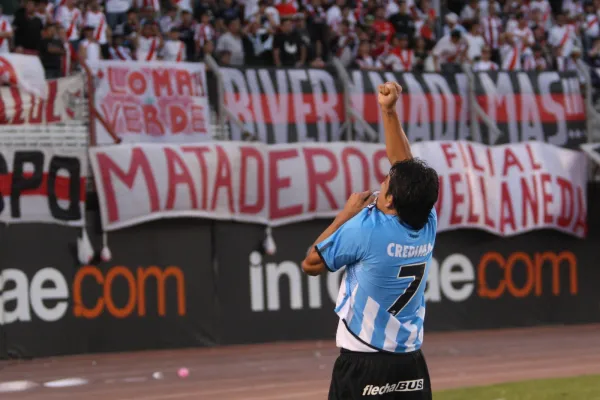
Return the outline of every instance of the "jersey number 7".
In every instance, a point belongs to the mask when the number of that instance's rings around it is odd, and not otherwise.
[[[400,279],[411,279],[411,281],[406,289],[387,310],[390,313],[395,316],[399,314],[414,296],[421,283],[425,271],[426,263],[417,263],[408,265],[400,266],[399,272],[397,278]]]

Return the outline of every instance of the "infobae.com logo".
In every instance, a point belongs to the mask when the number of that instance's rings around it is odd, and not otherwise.
[[[396,383],[392,384],[386,384],[382,386],[370,385],[365,386],[363,390],[362,396],[370,396],[387,394],[395,392],[401,392],[418,391],[423,389],[424,385],[424,379],[417,379],[419,380],[404,381],[400,381]]]
[[[0,325],[31,321],[36,317],[42,321],[53,322],[61,319],[71,310],[75,318],[94,319],[106,315],[120,319],[134,317],[177,315],[186,316],[185,276],[179,267],[171,266],[164,268],[156,266],[138,267],[115,266],[101,269],[95,266],[83,266],[77,270],[74,276],[67,279],[60,270],[50,267],[42,268],[30,277],[25,272],[18,269],[5,269],[0,272]]]

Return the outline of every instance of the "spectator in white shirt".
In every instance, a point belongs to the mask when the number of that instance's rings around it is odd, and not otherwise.
[[[444,36],[449,35],[452,31],[456,30],[460,31],[461,34],[466,34],[467,32],[465,28],[457,22],[459,21],[458,16],[454,13],[449,13],[448,15],[447,13],[445,20],[446,20],[446,24],[444,27]]]
[[[225,51],[230,53],[225,57],[229,57],[229,64],[235,66],[240,66],[244,65],[244,48],[241,34],[240,33],[240,23],[239,19],[234,19],[228,22],[227,32],[219,37],[216,48],[216,53],[223,55]]]
[[[339,29],[342,19],[342,9],[346,4],[346,0],[336,0],[334,5],[329,8],[326,13],[327,23],[332,33],[337,34],[339,33]]]
[[[132,0],[105,0],[105,9],[107,22],[111,29],[115,29],[117,25],[124,24],[127,20],[127,11],[131,8],[132,4]]]
[[[10,42],[13,36],[13,30],[10,22],[3,14],[0,18],[0,54],[5,53],[10,53]],[[2,7],[0,5],[0,16],[2,12]]]
[[[472,21],[473,20],[477,20],[480,18],[479,5],[479,0],[469,0],[468,4],[463,8],[460,14],[460,18],[463,23]]]
[[[450,35],[446,35],[440,39],[432,50],[432,54],[434,69],[437,72],[443,71],[451,73],[457,72],[460,70],[459,65],[463,60],[466,54],[467,47],[461,32],[460,30],[456,29]]]
[[[477,72],[484,71],[495,71],[499,70],[499,66],[491,60],[491,48],[487,46],[482,48],[481,55],[481,59],[475,62],[473,66],[473,71]]]
[[[79,47],[79,59],[80,63],[84,63],[88,65],[91,69],[95,75],[95,67],[97,67],[96,62],[102,59],[100,45],[96,41],[94,37],[94,27],[88,26],[83,29],[82,33],[84,39],[80,42]]]
[[[482,50],[485,45],[485,40],[481,33],[481,25],[477,22],[471,23],[470,32],[466,35],[466,40],[468,47],[467,54],[468,60],[474,61],[481,57]]]

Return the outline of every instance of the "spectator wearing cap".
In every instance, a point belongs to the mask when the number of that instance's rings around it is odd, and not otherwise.
[[[514,71],[521,70],[521,59],[522,55],[520,43],[518,42],[510,32],[505,32],[501,37],[501,44],[500,53],[502,61],[501,66],[502,70],[510,71]]]
[[[480,20],[484,38],[487,45],[491,51],[491,60],[496,63],[500,63],[500,56],[499,52],[500,46],[500,39],[502,32],[502,20],[498,17],[497,12],[498,7],[496,2],[493,2],[488,9],[489,15]]]
[[[109,50],[110,54],[110,59],[114,60],[118,60],[125,61],[133,60],[133,56],[130,48],[124,45],[124,37],[122,33],[115,31],[112,38],[113,39]]]
[[[466,30],[463,26],[459,24],[459,19],[457,15],[458,14],[452,13],[448,13],[445,18],[446,24],[444,27],[444,35],[450,35],[453,31],[457,30],[462,34],[467,34]]]
[[[294,29],[293,21],[288,18],[282,21],[281,28],[281,32],[275,35],[273,47],[273,58],[275,66],[280,67],[301,67],[306,64],[307,56],[307,50],[299,35]]]
[[[462,32],[458,29],[454,29],[449,35],[446,35],[439,40],[432,51],[432,57],[434,70],[437,72],[443,72],[454,73],[460,71],[460,63],[462,63],[466,57],[467,46],[464,40]]]
[[[240,28],[240,23],[239,19],[231,19],[227,26],[227,32],[220,36],[217,41],[216,50],[217,54],[223,55],[225,50],[231,54],[224,56],[230,58],[228,64],[236,66],[240,66],[244,65],[244,48]]]
[[[550,31],[548,42],[552,46],[558,70],[563,71],[565,70],[565,63],[568,58],[569,57],[577,39],[574,27],[566,24],[566,19],[567,17],[565,13],[561,13],[556,16],[556,24]]]
[[[57,39],[56,28],[55,24],[47,24],[42,31],[42,37],[39,46],[39,57],[45,71],[46,79],[55,79],[62,76],[61,69],[61,59],[65,53],[64,47],[59,39]]]
[[[469,0],[468,4],[463,8],[460,14],[460,18],[461,22],[465,23],[465,22],[469,23],[475,20],[480,20],[480,15],[479,0]]]
[[[181,62],[186,61],[186,48],[184,43],[180,39],[180,33],[178,29],[174,27],[168,34],[161,52],[161,58],[166,61]]]
[[[488,46],[484,46],[481,51],[481,55],[480,59],[473,64],[473,71],[477,72],[484,71],[495,71],[499,70],[499,66],[495,62],[491,61],[491,48]]]
[[[572,50],[570,55],[565,62],[564,71],[573,71],[578,73],[579,74],[580,72],[578,66],[579,61],[581,60],[582,50],[579,46],[575,46]],[[579,78],[583,81],[583,75]]]
[[[179,33],[179,39],[184,43],[186,50],[186,57],[187,61],[192,61],[196,60],[197,54],[197,48],[195,40],[196,32],[196,24],[191,13],[185,9],[180,12],[180,21],[176,28]]]
[[[147,21],[143,26],[140,33],[137,36],[135,40],[136,58],[139,61],[154,61],[158,59],[158,55],[164,45],[162,37],[159,32],[158,26],[153,22]]]
[[[376,35],[380,36],[385,35],[388,42],[390,42],[392,38],[397,31],[394,24],[385,19],[385,11],[384,7],[377,7],[375,14],[375,19],[372,25],[372,28],[376,34]],[[398,18],[394,19],[390,18],[398,23]],[[400,22],[398,26],[403,26]],[[394,16],[398,16],[401,14],[397,14]]]
[[[70,41],[77,50],[79,39],[80,39],[79,30],[83,23],[81,11],[75,7],[75,0],[66,0],[64,5],[60,6],[57,11],[56,17],[56,21],[65,28],[68,41]]]
[[[465,39],[468,46],[467,54],[467,58],[472,61],[478,60],[481,56],[483,47],[485,47],[485,40],[481,34],[481,25],[475,19],[469,29],[469,33],[465,35]]]
[[[82,65],[84,63],[91,66],[94,63],[101,59],[101,51],[100,46],[97,42],[94,35],[94,27],[90,26],[87,26],[82,30],[83,38],[79,46],[79,61]],[[93,68],[91,72],[94,72]]]
[[[107,60],[110,56],[109,49],[109,42],[111,33],[106,18],[99,5],[98,0],[92,0],[89,9],[85,14],[84,19],[84,26],[86,26],[94,28],[94,40],[100,45],[102,57]]]
[[[127,11],[131,8],[132,4],[132,0],[106,0],[105,3],[106,20],[109,27],[113,30],[118,26],[124,24],[127,19]]]

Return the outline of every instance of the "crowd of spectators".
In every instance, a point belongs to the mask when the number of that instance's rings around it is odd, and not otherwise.
[[[79,61],[99,59],[132,60],[201,61],[208,53],[223,65],[322,67],[336,55],[345,66],[364,69],[402,71],[455,71],[461,63],[472,63],[474,70],[519,70],[574,69],[576,61],[582,57],[593,66],[600,66],[600,1],[556,0],[447,0],[443,17],[437,15],[429,0],[75,0],[24,0],[12,17],[0,17],[0,51],[39,54],[49,79],[68,74]]]

